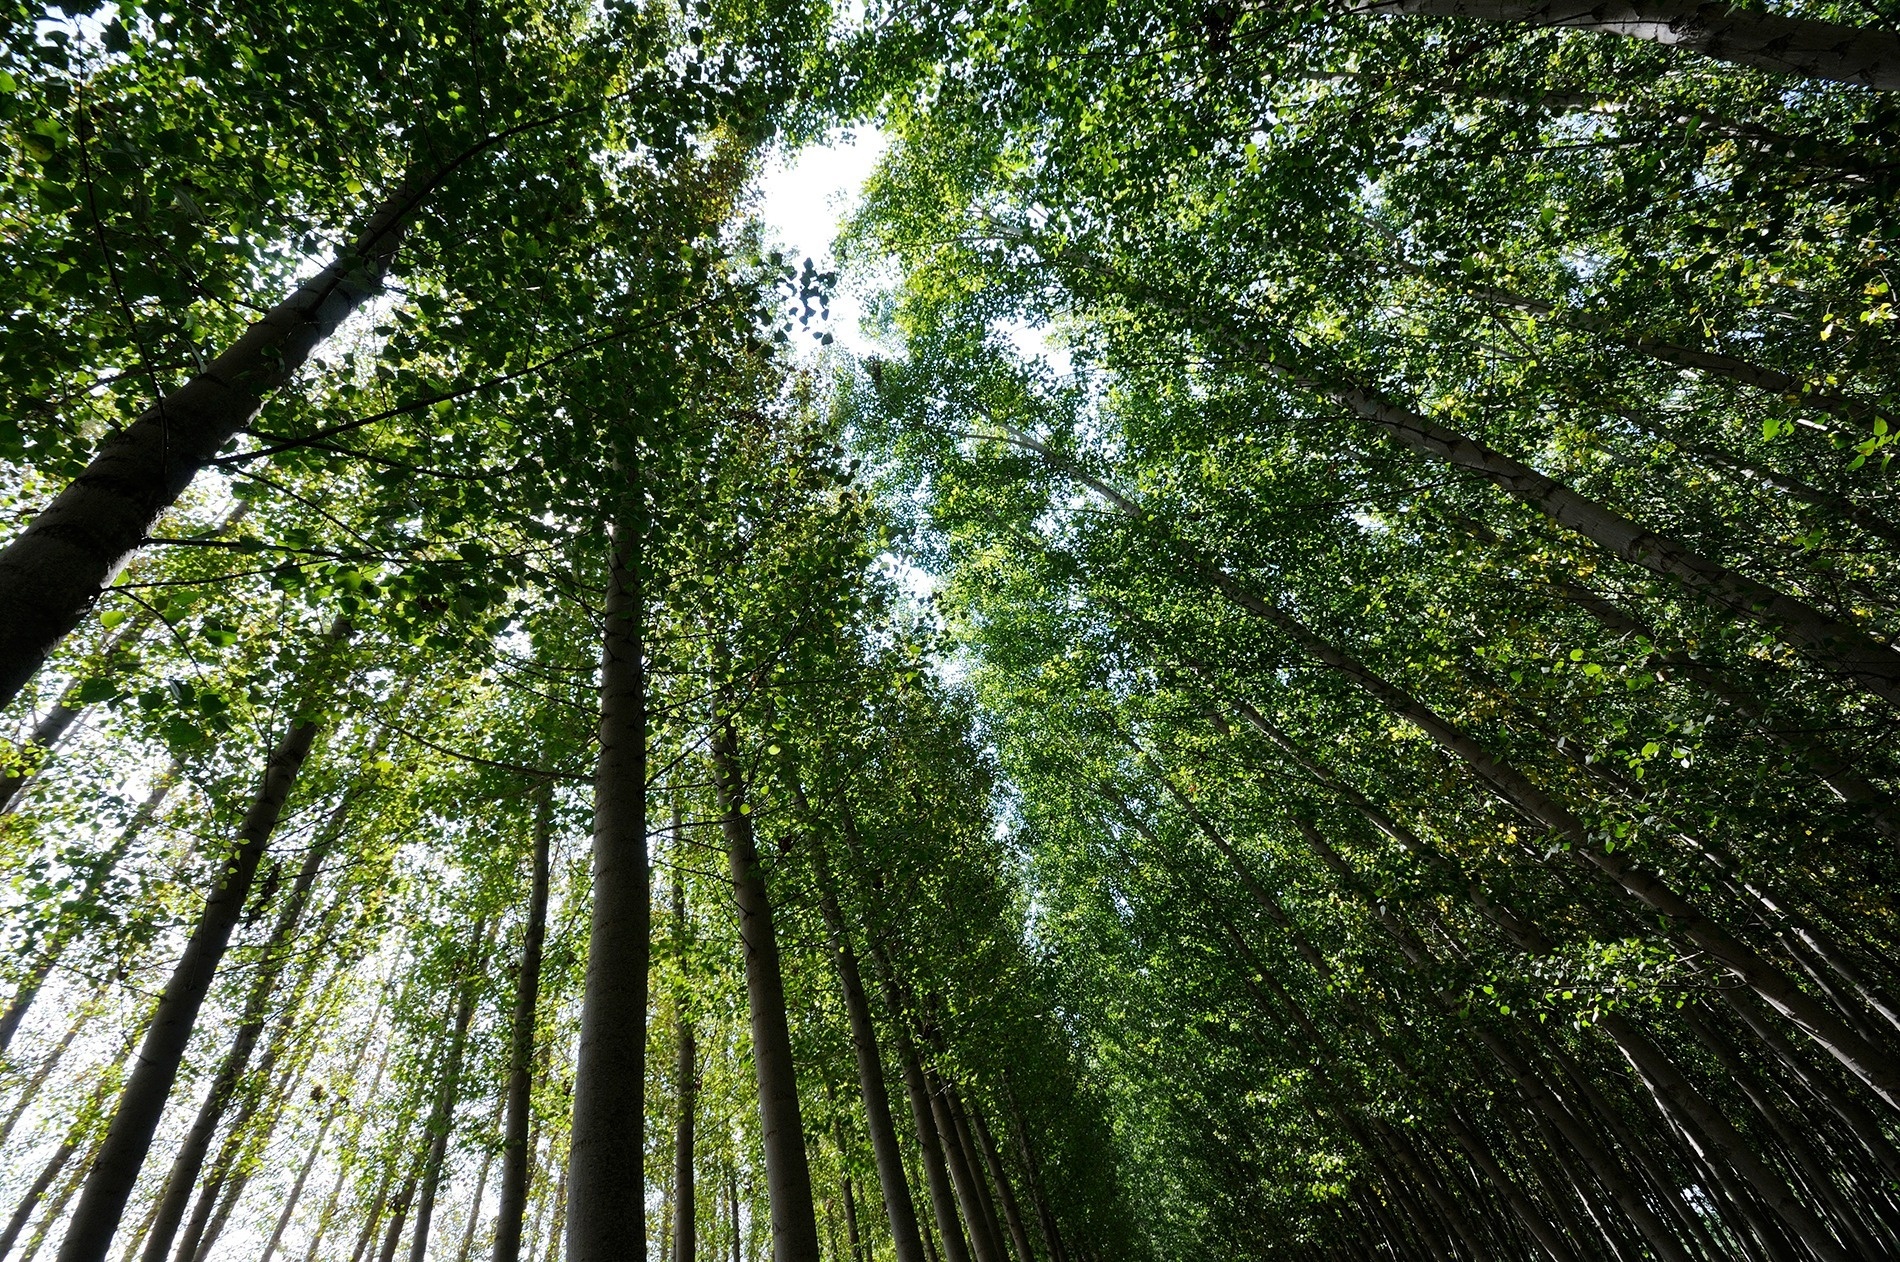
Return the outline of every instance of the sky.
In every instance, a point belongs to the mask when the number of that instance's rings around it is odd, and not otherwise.
[[[759,182],[759,213],[770,239],[786,251],[789,262],[796,268],[808,257],[821,272],[836,266],[830,248],[842,221],[856,208],[865,181],[888,146],[888,138],[872,127],[838,133],[828,143],[810,146],[789,155],[781,152],[769,160]],[[868,277],[842,278],[831,303],[831,322],[826,328],[845,349],[864,354],[872,349],[859,330],[864,295],[874,282]]]

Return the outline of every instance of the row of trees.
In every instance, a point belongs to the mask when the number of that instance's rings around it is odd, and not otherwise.
[[[1163,1256],[1850,1260],[1900,1252],[1900,1014],[1895,991],[1895,499],[1887,463],[1894,422],[1892,97],[1824,84],[1818,64],[1740,55],[1719,28],[1797,15],[1468,5],[1087,7],[986,9],[931,27],[951,67],[893,116],[898,141],[853,232],[858,252],[904,259],[892,320],[907,355],[866,366],[855,404],[913,514],[1030,836],[1042,926],[1126,1137],[1125,1174]],[[1889,41],[1892,17],[1829,31],[1831,48]],[[1805,6],[1809,32],[1843,15]],[[1063,354],[1021,358],[1039,335]]]
[[[1824,1261],[1900,1256],[1900,977],[1893,972],[1895,628],[1891,96],[1900,38],[1827,4],[1769,14],[1662,5],[890,6],[843,27],[815,6],[300,4],[8,8],[0,96],[9,163],[0,491],[22,523],[0,555],[0,696],[20,721],[0,782],[10,939],[0,1153],[13,1206],[0,1251],[61,1259],[529,1257],[1024,1262],[1197,1255]],[[900,260],[884,359],[794,358],[831,280],[766,252],[743,202],[760,147],[872,116],[897,140],[850,238],[863,257]],[[942,578],[939,605],[907,598],[893,558]],[[1039,327],[1062,339],[1063,370],[1009,349]]]
[[[822,11],[650,5],[125,5],[70,20],[31,5],[9,10],[0,99],[11,160],[5,345],[7,501],[24,523],[0,554],[0,684],[22,726],[7,751],[0,835],[8,881],[1,1257],[198,1262],[201,1258],[712,1259],[1094,1262],[1122,1231],[1101,1113],[1056,1016],[1052,975],[1023,938],[1019,860],[996,828],[992,778],[963,703],[925,673],[928,632],[879,570],[880,516],[852,475],[824,372],[798,368],[786,347],[823,308],[823,279],[765,252],[742,204],[759,149],[815,107],[800,86],[827,34]]]

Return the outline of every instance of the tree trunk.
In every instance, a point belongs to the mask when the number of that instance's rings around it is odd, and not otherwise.
[[[549,885],[552,785],[545,781],[538,787],[534,822],[531,889],[521,951],[510,1040],[499,1204],[491,1262],[519,1262],[523,1227],[529,1195],[531,1096],[540,973],[545,936]]]
[[[1069,1262],[1067,1250],[1061,1237],[1058,1222],[1044,1183],[1040,1166],[1036,1159],[1025,1118],[1013,1090],[1007,1088],[1004,1094],[1024,1171],[1045,1245],[1052,1262]]]
[[[1010,1262],[988,1209],[980,1174],[973,1164],[971,1152],[959,1128],[949,1084],[926,1067],[926,1085],[930,1090],[933,1113],[944,1148],[946,1161],[969,1234],[976,1262]]]
[[[61,1040],[42,1057],[30,1078],[21,1086],[13,1107],[0,1127],[0,1151],[4,1151],[9,1140],[18,1123],[83,1030],[94,1023],[100,1006],[112,988],[113,983],[109,981],[98,986],[90,997],[81,1003]]]
[[[689,997],[683,981],[675,999],[677,1043],[676,1077],[678,1098],[675,1143],[674,1192],[674,1262],[695,1262],[697,1254],[695,1131],[696,1123],[698,1080],[697,1051],[694,1026],[686,1007]],[[687,939],[687,923],[685,889],[684,836],[676,790],[672,822],[675,868],[672,882],[675,931],[675,952],[684,976]]]
[[[569,1206],[566,1222],[569,1262],[618,1262],[645,1256],[644,1101],[650,919],[646,795],[647,700],[644,664],[641,526],[630,511],[613,525],[602,656],[599,752],[596,766],[592,912],[568,1162]],[[629,480],[638,494],[638,471]]]
[[[398,1251],[409,1209],[416,1193],[419,1180],[418,1174],[412,1171],[407,1177],[396,1198],[377,1258],[377,1262],[393,1262]]]
[[[308,1179],[321,1154],[324,1142],[335,1119],[337,1110],[334,1101],[324,1114],[316,1136],[285,1200],[272,1232],[260,1257],[260,1262],[269,1262],[281,1244],[283,1236],[300,1201]],[[358,1056],[359,1061],[363,1049],[359,1047]],[[350,1073],[353,1077],[354,1065]]]
[[[1346,0],[1344,12],[1410,14],[1468,18],[1497,24],[1579,29],[1639,39],[1776,74],[1800,76],[1889,91],[1900,90],[1900,37],[1890,32],[1693,0]]]
[[[204,999],[249,895],[256,872],[275,830],[285,804],[320,731],[317,721],[300,717],[293,720],[269,758],[259,790],[239,828],[237,843],[208,894],[184,952],[162,993],[96,1161],[88,1175],[58,1255],[58,1262],[103,1262],[143,1163]],[[340,622],[332,637],[340,638],[348,629]]]
[[[1037,1262],[1028,1231],[1006,1170],[992,1136],[978,1108],[971,1104],[967,1110],[969,1122],[991,1177],[996,1186],[1011,1236],[1020,1262]]]
[[[267,397],[289,383],[317,346],[381,287],[412,215],[432,186],[434,177],[414,171],[396,183],[347,246],[325,268],[265,314],[204,369],[103,443],[90,463],[0,554],[0,607],[11,611],[0,633],[0,706],[10,702],[64,637],[79,623],[158,519],[220,450],[251,423]]]
[[[7,1224],[0,1232],[0,1259],[4,1259],[10,1251],[40,1202],[78,1148],[80,1140],[75,1127],[55,1150],[32,1183],[23,1194]]]
[[[484,1145],[483,1155],[459,1247],[456,1256],[456,1262],[467,1262],[471,1256],[474,1242],[481,1220],[482,1203],[485,1193],[494,1155],[492,1148]]]
[[[182,774],[183,764],[175,757],[166,772],[161,775],[110,848],[92,861],[80,891],[69,900],[69,905],[83,908],[94,901],[105,882],[136,840],[150,824],[163,802]],[[18,986],[4,1013],[0,1015],[0,1052],[6,1051],[43,985],[70,942],[75,926],[62,916],[55,926],[50,940],[41,945],[37,958]]]
[[[463,979],[452,1021],[450,1039],[435,1100],[425,1130],[430,1140],[421,1174],[409,1262],[425,1262],[436,1198],[454,1122],[467,1034],[476,1004],[487,955],[487,931],[482,919],[478,919],[473,931],[467,974]]]
[[[822,910],[831,938],[851,1032],[865,1115],[897,1262],[925,1262],[919,1227],[892,1112],[875,1027],[858,964],[836,896],[820,838],[811,842]]]
[[[791,1047],[773,915],[755,840],[741,767],[730,690],[722,689],[709,745],[740,923],[772,1227],[773,1262],[822,1262]]]
[[[896,1034],[900,1059],[925,1175],[945,1262],[972,1262],[958,1219],[955,1195],[945,1163],[944,1151],[933,1116],[929,1089],[913,1043],[900,1026]],[[901,1023],[903,1010],[892,982],[886,978],[887,999],[895,1021]]]
[[[329,817],[319,841],[309,848],[260,955],[237,1030],[175,1159],[159,1197],[159,1211],[146,1237],[141,1262],[163,1262],[171,1250],[183,1221],[205,1160],[226,1109],[250,1065],[251,1058],[269,1015],[270,1003],[288,958],[291,943],[328,849],[340,831],[350,798],[346,795]],[[183,1256],[188,1259],[193,1251],[188,1240]],[[195,1226],[201,1231],[203,1214]]]

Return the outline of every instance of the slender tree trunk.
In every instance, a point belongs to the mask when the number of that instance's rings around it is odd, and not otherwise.
[[[87,1177],[58,1256],[58,1262],[104,1262],[134,1183],[142,1167],[201,1006],[249,895],[256,871],[274,833],[285,803],[320,732],[317,720],[294,717],[268,760],[260,789],[238,829],[237,843],[208,894],[185,950],[162,994],[98,1156]],[[346,624],[339,623],[333,639],[347,633]]]
[[[482,1217],[482,1204],[494,1156],[493,1150],[485,1145],[476,1183],[466,1220],[461,1241],[456,1254],[457,1262],[468,1262]]]
[[[269,1262],[280,1246],[285,1232],[300,1201],[309,1176],[321,1155],[324,1143],[337,1112],[337,1106],[333,1101],[325,1111],[314,1140],[287,1196],[260,1258],[260,1262]],[[359,1063],[363,1050],[360,1046],[356,1057]],[[354,1076],[355,1066],[351,1066],[350,1077]]]
[[[552,785],[543,781],[537,792],[534,823],[531,891],[521,950],[510,1043],[499,1203],[491,1262],[519,1262],[529,1189],[531,1098],[539,988],[549,887]]]
[[[822,1262],[787,1019],[778,948],[771,906],[757,849],[739,757],[731,692],[722,689],[709,747],[740,922],[772,1227],[773,1262]]]
[[[992,1180],[996,1186],[1010,1233],[1020,1262],[1037,1262],[1025,1221],[1000,1154],[979,1109],[973,1104],[967,1108],[969,1122]]]
[[[377,1257],[378,1262],[393,1262],[398,1252],[409,1209],[415,1196],[419,1181],[419,1173],[412,1170],[405,1180],[390,1211],[390,1216]]]
[[[697,1254],[695,1134],[697,1105],[698,1069],[694,1024],[687,1011],[687,987],[682,983],[675,997],[677,1110],[674,1156],[674,1214],[673,1233],[675,1262],[695,1262]],[[672,883],[675,930],[675,950],[683,972],[685,966],[687,929],[683,854],[683,833],[676,795],[673,814],[673,829],[676,865]]]
[[[142,1262],[162,1262],[170,1253],[191,1202],[191,1196],[225,1111],[245,1074],[268,1017],[270,1004],[289,954],[290,945],[331,842],[341,830],[348,796],[333,811],[318,842],[309,848],[260,955],[237,1030],[171,1168],[159,1198],[159,1209],[141,1252]],[[201,1232],[208,1208],[199,1217],[193,1237]],[[193,1251],[188,1240],[183,1256],[188,1259]]]
[[[1048,1196],[1023,1113],[1013,1090],[1006,1089],[1004,1094],[1020,1156],[1046,1249],[1050,1256],[1050,1262],[1069,1262],[1068,1254],[1061,1236],[1053,1205]]]
[[[1891,32],[1694,0],[1347,0],[1342,7],[1346,12],[1408,14],[1466,18],[1503,25],[1579,29],[1643,40],[1772,73],[1820,79],[1888,91],[1900,90],[1900,37]]]
[[[568,1162],[570,1206],[566,1223],[569,1262],[621,1262],[646,1256],[643,1139],[650,919],[646,795],[647,700],[644,667],[641,522],[629,512],[613,528],[601,674],[601,710],[596,774],[592,913]],[[630,482],[638,494],[637,465]]]
[[[83,685],[101,670],[110,672],[117,651],[141,639],[155,616],[143,606],[131,613],[119,627],[108,633],[90,657],[85,667],[65,688],[53,706],[37,721],[21,752],[24,768],[0,775],[0,814],[11,813],[17,793],[42,773],[52,753],[62,744],[87,707],[79,698]],[[208,540],[227,534],[250,513],[249,501],[241,501],[216,525],[197,536]],[[172,778],[179,774],[176,758]]]
[[[111,847],[90,864],[80,890],[70,899],[70,906],[86,907],[92,904],[118,864],[155,817],[161,805],[182,774],[182,763],[174,758],[169,768],[159,778]],[[0,1052],[6,1051],[46,980],[69,944],[77,926],[63,917],[56,925],[49,941],[43,943],[26,977],[21,980],[0,1019]]]
[[[44,1196],[78,1149],[80,1141],[76,1133],[69,1133],[49,1158],[39,1174],[22,1196],[4,1229],[0,1231],[0,1259],[4,1259],[11,1249]]]
[[[62,639],[75,627],[148,534],[158,518],[229,441],[249,425],[267,397],[283,387],[345,318],[380,290],[410,218],[430,188],[433,177],[414,172],[397,183],[335,259],[260,318],[208,366],[105,441],[87,467],[0,554],[0,607],[10,612],[0,631],[0,706],[11,701]]]
[[[20,1256],[20,1262],[32,1262],[49,1233],[58,1221],[66,1206],[81,1185],[82,1174],[90,1160],[82,1162],[60,1186],[47,1208],[38,1227],[28,1241]],[[87,1159],[96,1159],[98,1145],[94,1145]]]
[[[841,1189],[843,1200],[847,1242],[850,1262],[865,1262],[862,1239],[860,1235],[855,1195],[852,1181],[849,1174],[841,1175]]]
[[[100,984],[86,1001],[82,1002],[61,1040],[41,1058],[32,1075],[20,1088],[20,1092],[4,1123],[0,1123],[0,1151],[4,1150],[19,1121],[71,1048],[81,1031],[91,1025],[97,1017],[100,1006],[110,991],[111,982]]]
[[[935,1121],[944,1149],[946,1165],[963,1212],[976,1262],[1009,1262],[997,1233],[992,1228],[992,1217],[986,1210],[984,1191],[957,1122],[948,1084],[926,1067],[925,1075]]]
[[[945,1262],[971,1262],[969,1249],[958,1220],[955,1194],[945,1162],[944,1150],[934,1118],[929,1088],[915,1048],[907,1034],[900,1027],[896,1034],[900,1059],[925,1175]],[[903,1011],[892,983],[886,978],[887,998],[896,1021],[901,1023]]]
[[[835,893],[821,840],[815,838],[811,843],[823,914],[830,934],[852,1036],[861,1096],[897,1262],[925,1262],[917,1215],[904,1168],[904,1160],[891,1109],[875,1027],[858,964]]]
[[[467,974],[462,981],[452,1021],[450,1039],[436,1097],[425,1131],[430,1140],[421,1174],[414,1227],[408,1262],[425,1262],[440,1179],[453,1129],[468,1030],[479,993],[487,955],[487,928],[479,918],[473,930]]]

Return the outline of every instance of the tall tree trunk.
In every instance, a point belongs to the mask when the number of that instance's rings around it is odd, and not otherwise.
[[[891,979],[886,978],[887,1001],[897,1024],[896,1037],[903,1076],[910,1105],[927,1186],[945,1262],[971,1262],[969,1249],[958,1218],[955,1194],[945,1162],[944,1147],[934,1120],[929,1088],[914,1044],[901,1026],[904,1011]]]
[[[414,1228],[408,1262],[425,1262],[436,1198],[454,1122],[454,1114],[460,1091],[460,1080],[468,1030],[479,993],[487,956],[488,930],[479,918],[473,930],[467,973],[462,981],[452,1021],[450,1038],[436,1097],[424,1132],[430,1141],[421,1173]]]
[[[1000,1154],[979,1109],[972,1103],[967,1110],[969,1122],[1000,1199],[1010,1234],[1020,1262],[1037,1262],[1025,1221]]]
[[[292,940],[329,847],[339,832],[350,801],[347,794],[331,814],[317,843],[309,848],[259,957],[237,1030],[179,1150],[159,1196],[159,1208],[141,1254],[142,1262],[163,1262],[171,1250],[191,1202],[192,1193],[224,1113],[250,1065],[251,1058],[269,1015],[270,1002],[290,954]],[[201,1231],[208,1207],[196,1225]],[[183,1256],[188,1259],[193,1251],[188,1243]]]
[[[1061,1236],[1053,1205],[1049,1199],[1022,1110],[1013,1090],[1006,1088],[1004,1094],[1018,1148],[1045,1245],[1050,1255],[1050,1262],[1069,1262],[1067,1251]]]
[[[683,980],[675,996],[677,1113],[674,1152],[674,1212],[673,1235],[675,1262],[695,1262],[697,1254],[695,1132],[697,1107],[698,1069],[694,1024],[686,1007],[689,997]],[[676,955],[683,973],[686,956],[687,931],[683,827],[676,793],[673,807],[674,873],[672,881]]]
[[[337,1114],[337,1104],[333,1100],[323,1114],[316,1136],[286,1198],[260,1257],[260,1262],[270,1262],[281,1244],[283,1236],[301,1199],[309,1177],[321,1155],[324,1143]],[[357,1058],[358,1064],[367,1044],[358,1047]],[[354,1076],[356,1066],[352,1065],[349,1076]]]
[[[414,1199],[419,1181],[419,1171],[412,1169],[405,1180],[390,1211],[390,1216],[377,1257],[377,1262],[393,1262],[398,1252],[409,1209]]]
[[[233,437],[248,427],[267,397],[284,387],[341,322],[381,289],[411,216],[433,185],[433,176],[416,171],[398,181],[329,265],[267,312],[205,368],[104,442],[88,466],[0,554],[0,607],[11,612],[0,628],[0,706],[10,702],[146,539],[159,516]]]
[[[271,753],[258,792],[239,827],[237,841],[207,896],[187,945],[160,998],[100,1152],[85,1181],[58,1256],[58,1262],[103,1262],[151,1143],[202,1004],[248,897],[259,865],[273,835],[287,799],[315,742],[321,726],[316,719],[296,716]],[[340,620],[331,637],[340,640],[349,630]]]
[[[926,1262],[918,1222],[892,1112],[875,1027],[858,963],[836,895],[821,839],[813,838],[811,848],[823,915],[831,938],[851,1032],[864,1111],[897,1262]]]
[[[822,1262],[773,916],[754,835],[746,785],[741,771],[731,690],[721,688],[709,748],[740,923],[772,1229],[773,1262]]]
[[[79,698],[84,684],[101,671],[110,672],[117,651],[136,642],[147,630],[155,616],[146,606],[132,612],[121,625],[107,634],[74,679],[63,690],[53,706],[37,722],[20,752],[23,767],[0,775],[0,814],[11,813],[17,793],[43,772],[51,754],[59,748],[87,707]],[[226,535],[249,514],[249,501],[239,501],[218,524],[200,533],[197,538],[211,539]],[[176,758],[172,777],[178,774]]]
[[[976,1262],[1009,1262],[997,1234],[992,1230],[991,1217],[986,1211],[980,1177],[974,1168],[956,1122],[948,1084],[926,1066],[924,1072],[934,1120],[943,1146],[945,1161],[963,1216]]]
[[[482,1204],[493,1161],[493,1149],[484,1144],[483,1154],[463,1231],[462,1238],[456,1254],[456,1262],[468,1262],[482,1217]]]
[[[0,1151],[4,1151],[7,1143],[24,1114],[72,1047],[79,1034],[96,1020],[101,1006],[113,987],[113,981],[106,981],[97,986],[91,996],[80,1004],[60,1041],[43,1056],[26,1082],[21,1085],[13,1107],[0,1127]]]
[[[1342,11],[1375,14],[1395,13],[1467,18],[1504,25],[1587,30],[1643,40],[1772,73],[1820,79],[1888,91],[1900,90],[1900,37],[1891,32],[1691,0],[1345,0]]]
[[[510,1040],[500,1193],[491,1262],[519,1262],[523,1227],[529,1194],[531,1097],[540,974],[545,936],[549,885],[552,784],[545,781],[538,787],[534,822],[531,889],[521,951]]]
[[[641,521],[628,511],[613,528],[601,674],[601,711],[596,771],[592,912],[568,1162],[569,1206],[566,1223],[569,1262],[618,1262],[645,1256],[644,1099],[650,921],[646,792],[647,699],[644,667]],[[637,468],[630,482],[638,495]]]
[[[90,862],[81,888],[69,901],[69,905],[83,908],[93,903],[111,874],[139,836],[149,827],[166,797],[182,775],[183,763],[175,757],[166,771],[162,773],[110,848]],[[49,940],[41,944],[37,956],[0,1017],[0,1052],[6,1051],[44,983],[70,943],[77,926],[64,916],[56,923]]]

